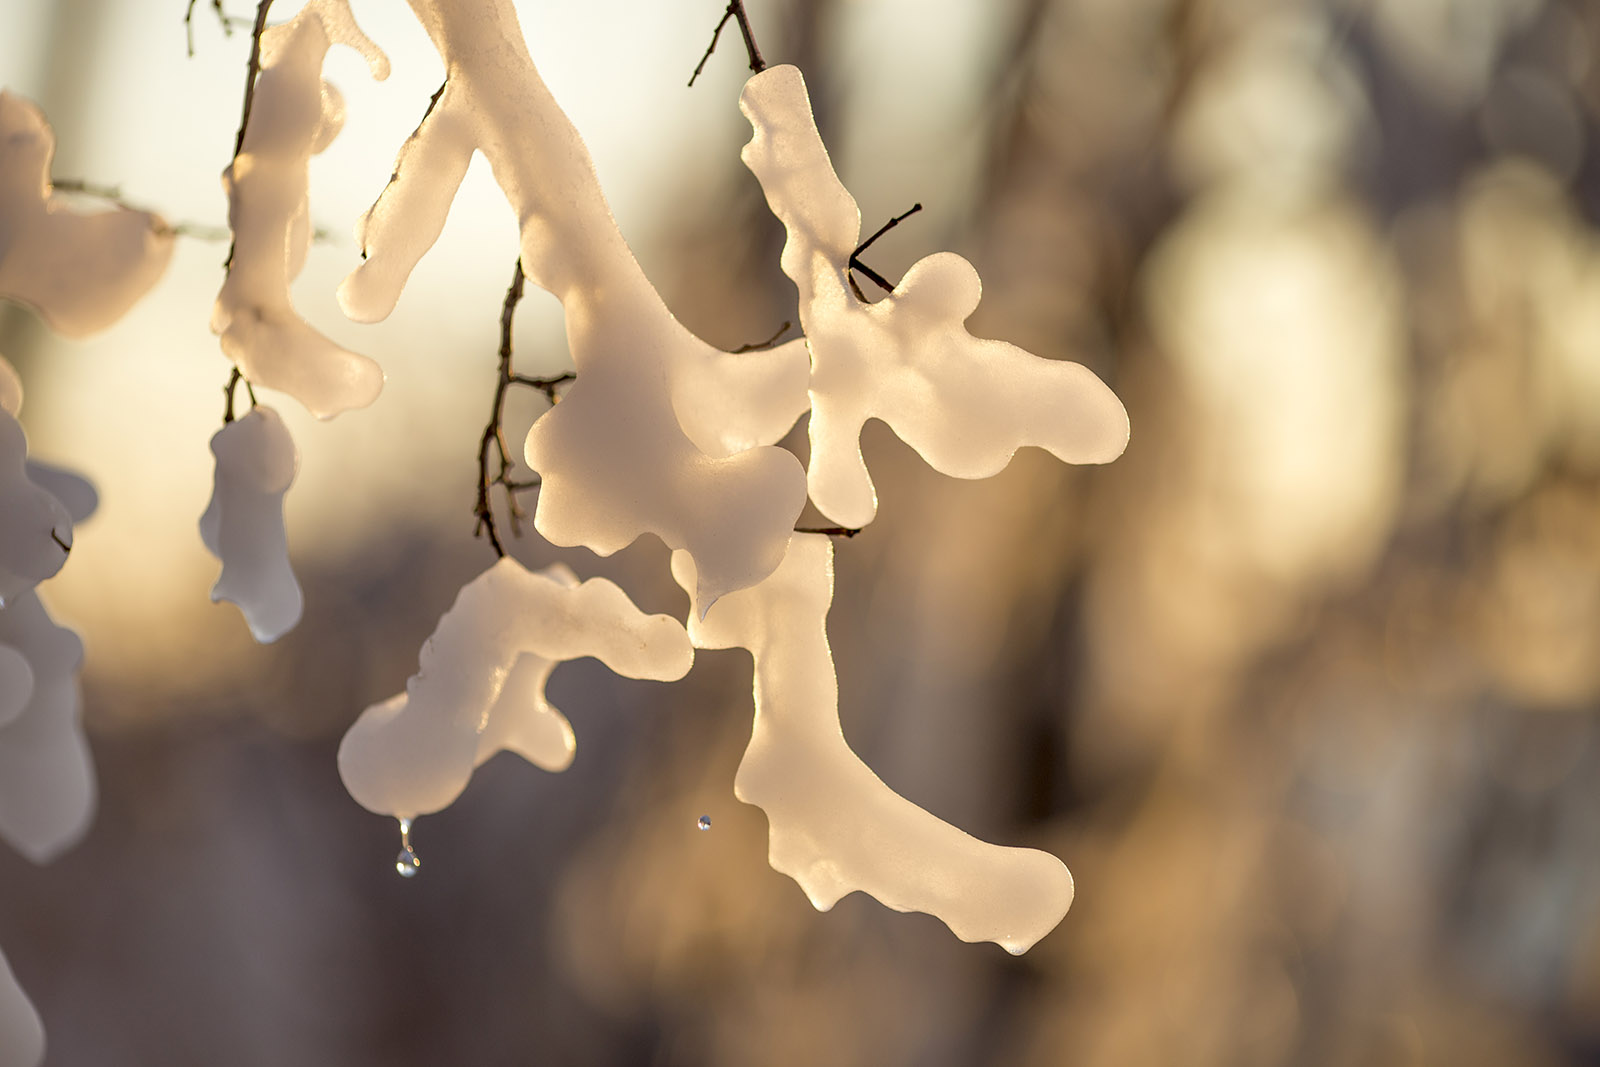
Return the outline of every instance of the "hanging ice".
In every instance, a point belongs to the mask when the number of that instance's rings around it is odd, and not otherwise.
[[[7,959],[0,953],[0,1067],[35,1067],[42,1062],[45,1049],[45,1037],[41,1021],[31,1002],[19,985]]]
[[[972,338],[963,325],[979,304],[982,283],[970,263],[954,253],[938,253],[914,263],[894,292],[875,304],[863,303],[848,286],[847,265],[859,239],[860,218],[856,203],[837,178],[816,128],[802,75],[793,66],[777,66],[748,80],[739,103],[755,133],[741,154],[789,235],[780,262],[799,291],[799,316],[812,353],[809,494],[819,509],[833,521],[852,527],[864,526],[876,516],[876,493],[860,451],[859,435],[868,418],[881,418],[935,469],[958,478],[984,478],[1002,471],[1019,446],[1036,445],[1071,463],[1102,463],[1121,455],[1128,438],[1128,417],[1115,395],[1088,369],[1076,363],[1041,359],[1005,342]]]
[[[837,685],[825,624],[833,593],[832,546],[823,535],[796,534],[780,569],[758,586],[724,597],[701,618],[692,610],[688,630],[696,648],[749,648],[754,659],[755,718],[751,740],[735,777],[735,796],[764,809],[769,821],[769,859],[773,868],[795,879],[819,910],[828,910],[849,891],[862,890],[895,910],[933,913],[964,941],[993,941],[1020,955],[1060,922],[1073,900],[1073,881],[1064,864],[1046,852],[987,844],[942,821],[891,791],[848,747],[838,718]],[[687,591],[695,587],[693,561],[684,553],[673,554],[673,575]]]
[[[550,770],[564,769],[573,752],[570,725],[543,697],[543,684],[557,663],[594,655],[619,675],[668,681],[682,677],[692,664],[693,652],[683,627],[668,615],[643,615],[616,585],[601,578],[579,583],[567,568],[556,566],[536,575],[508,556],[466,585],[421,651],[419,672],[408,681],[406,692],[367,709],[344,737],[338,755],[341,777],[354,800],[376,813],[407,819],[446,808],[465,788],[474,767],[502,748],[514,751]]]
[[[303,605],[302,592],[289,563],[282,501],[297,472],[298,458],[294,443],[277,412],[260,404],[226,425],[210,441],[216,461],[213,496],[199,523],[201,538],[208,550],[222,562],[222,571],[211,591],[212,602],[227,600],[239,606],[257,642],[271,643],[293,628],[300,619]]]
[[[172,252],[173,239],[170,229],[154,214],[120,208],[79,213],[52,191],[49,171],[55,147],[54,135],[41,112],[27,100],[0,89],[0,296],[34,308],[53,329],[66,337],[82,337],[110,326],[149,290],[163,273]]]
[[[560,404],[536,422],[526,441],[526,458],[543,479],[534,525],[550,542],[611,554],[648,532],[696,557],[703,601],[754,584],[777,567],[805,497],[804,474],[793,455],[772,447],[806,408],[807,354],[799,342],[738,357],[712,349],[677,322],[643,273],[619,231],[602,194],[587,149],[533,67],[511,0],[410,0],[446,65],[446,86],[396,160],[395,177],[363,221],[360,236],[367,260],[343,283],[339,298],[349,316],[373,322],[390,313],[413,266],[436,240],[474,149],[483,152],[521,223],[521,259],[528,278],[562,300],[577,379]]]
[[[82,657],[82,644],[76,634],[52,621],[34,592],[19,596],[0,611],[0,644],[14,650],[28,662],[33,678],[32,694],[18,716],[0,729],[0,835],[31,861],[44,864],[76,842],[88,828],[94,805],[95,786],[90,754],[80,721],[81,701],[77,673]]]
[[[310,236],[308,189],[309,158],[327,147],[344,123],[344,106],[336,89],[322,79],[322,65],[331,46],[344,43],[362,53],[375,79],[388,77],[387,57],[357,27],[346,0],[311,0],[292,20],[261,33],[261,66],[241,150],[223,175],[234,239],[231,268],[215,304],[211,325],[224,351],[252,383],[289,393],[320,419],[370,404],[380,392],[384,378],[377,364],[332,342],[305,322],[290,303],[289,284],[303,268]]]

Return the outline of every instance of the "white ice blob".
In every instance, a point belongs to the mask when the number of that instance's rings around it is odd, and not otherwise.
[[[648,532],[696,557],[703,602],[760,580],[777,566],[805,499],[804,474],[794,456],[772,446],[806,409],[809,360],[801,342],[734,356],[705,344],[678,323],[642,272],[611,215],[586,148],[533,66],[511,0],[410,0],[445,63],[448,76],[441,94],[399,154],[392,180],[359,227],[366,260],[342,285],[339,297],[347,315],[372,322],[389,315],[416,261],[435,243],[473,152],[482,151],[521,224],[521,261],[529,278],[562,301],[577,378],[561,402],[536,422],[526,440],[526,459],[543,478],[534,525],[549,541],[609,555]]]
[[[600,578],[578,583],[571,571],[559,565],[534,574],[507,556],[465,586],[421,651],[419,672],[407,682],[407,691],[367,709],[346,734],[337,753],[341,777],[353,798],[370,811],[405,819],[442,810],[464,790],[475,767],[499,750],[510,750],[549,770],[564,770],[574,750],[571,729],[563,716],[544,699],[543,686],[555,664],[592,655],[622,676],[670,681],[682,677],[692,664],[693,651],[683,627],[668,615],[644,615],[615,584]]]
[[[222,571],[211,591],[212,602],[227,600],[239,606],[257,642],[270,644],[294,627],[301,617],[303,597],[289,560],[282,502],[296,475],[298,458],[294,443],[277,412],[260,404],[244,416],[228,423],[212,437],[211,445],[216,461],[213,495],[198,524],[205,547],[222,562]]]
[[[894,910],[927,912],[941,919],[964,941],[994,941],[1015,955],[1024,952],[1062,920],[1073,899],[1073,879],[1061,861],[1043,851],[987,844],[942,821],[893,792],[848,747],[839,720],[837,683],[825,626],[833,592],[833,548],[825,536],[796,533],[780,569],[758,586],[725,596],[700,619],[692,611],[688,630],[696,648],[749,648],[754,659],[755,716],[751,739],[735,777],[735,796],[763,809],[769,820],[769,861],[774,869],[796,879],[818,910],[828,910],[849,891],[862,890]],[[673,554],[673,577],[688,591],[695,587],[693,561],[683,553]]]
[[[347,44],[364,55],[374,79],[388,77],[388,59],[357,26],[346,0],[311,0],[291,21],[265,30],[261,37],[261,67],[241,151],[223,174],[234,244],[231,268],[215,303],[211,325],[223,349],[252,383],[289,393],[320,419],[370,404],[380,392],[384,378],[376,362],[342,348],[303,321],[292,305],[288,286],[304,266],[310,234],[308,190],[310,157],[326,148],[344,124],[344,106],[339,93],[322,79],[322,65],[332,45]]]
[[[0,296],[34,308],[55,331],[67,337],[83,337],[110,326],[156,284],[170,259],[173,243],[172,231],[154,214],[121,208],[80,213],[52,192],[49,170],[55,147],[54,134],[39,109],[19,96],[0,90]]]
[[[45,864],[77,841],[88,828],[95,804],[95,782],[89,750],[80,720],[81,698],[77,674],[82,658],[83,644],[74,632],[58,625],[50,618],[34,592],[15,597],[0,613],[0,644],[14,650],[26,660],[33,677],[32,693],[18,717],[0,728],[0,836],[33,862]]]
[[[0,953],[0,1067],[35,1067],[42,1062],[45,1049],[45,1036],[40,1018],[26,994],[21,988],[5,956]]]
[[[1112,391],[1082,364],[1042,359],[1006,342],[973,338],[963,325],[979,304],[982,284],[972,264],[954,253],[933,254],[912,265],[895,291],[876,303],[865,303],[851,291],[846,267],[859,239],[860,215],[855,201],[837,178],[815,124],[801,73],[792,66],[775,66],[749,79],[739,102],[755,133],[741,154],[789,234],[780,263],[799,291],[799,315],[812,354],[809,493],[818,508],[833,521],[858,528],[876,516],[877,496],[858,444],[865,421],[880,418],[935,469],[957,478],[985,478],[1002,470],[1019,447],[1036,444],[1069,463],[1104,463],[1122,454],[1128,438],[1127,413]]]

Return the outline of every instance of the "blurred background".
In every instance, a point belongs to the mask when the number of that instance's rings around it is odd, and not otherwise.
[[[981,838],[1050,849],[1075,872],[1079,898],[1060,928],[1019,960],[855,894],[824,915],[765,863],[765,817],[731,797],[751,718],[748,656],[708,652],[678,685],[617,680],[590,660],[558,669],[550,691],[579,734],[575,765],[554,777],[502,755],[449,811],[418,822],[419,878],[395,877],[396,827],[349,801],[334,769],[336,741],[363,707],[401,688],[437,618],[493,554],[471,536],[476,440],[491,401],[500,303],[515,254],[514,220],[480,161],[392,319],[373,328],[344,321],[332,293],[358,256],[351,232],[442,77],[439,61],[399,0],[354,0],[357,17],[396,64],[382,85],[346,50],[329,62],[350,120],[312,170],[312,218],[327,230],[294,294],[313,325],[384,364],[389,384],[377,405],[320,425],[282,401],[303,458],[287,510],[306,617],[279,645],[256,648],[235,609],[207,602],[216,567],[197,539],[228,368],[206,326],[226,245],[184,239],[161,287],[117,327],[85,344],[59,341],[23,310],[0,307],[0,351],[22,371],[33,451],[93,477],[103,504],[45,599],[86,641],[86,717],[101,778],[101,812],[85,843],[46,869],[0,854],[0,944],[45,1019],[52,1065],[1169,1065],[1554,1065],[1600,1062],[1600,4],[1571,0],[750,0],[767,59],[803,67],[823,131],[869,230],[919,200],[925,207],[866,257],[888,277],[944,247],[972,258],[987,285],[972,331],[1090,366],[1123,396],[1134,426],[1128,454],[1108,468],[1071,469],[1028,449],[999,478],[967,484],[935,475],[878,423],[863,440],[883,500],[878,522],[839,548],[833,637],[846,737],[894,789]],[[536,62],[590,145],[624,233],[685,325],[723,348],[763,340],[795,313],[777,226],[740,161],[743,52],[729,36],[693,90],[684,86],[722,9],[719,0],[518,3]],[[105,183],[174,220],[218,224],[249,45],[202,9],[187,58],[182,0],[0,0],[0,83],[38,101],[58,132],[55,176]],[[617,579],[647,611],[686,611],[653,539],[604,561],[525,534],[514,554]],[[557,305],[532,292],[518,319],[519,371],[554,372],[568,365]],[[541,411],[536,396],[516,402],[514,437]]]

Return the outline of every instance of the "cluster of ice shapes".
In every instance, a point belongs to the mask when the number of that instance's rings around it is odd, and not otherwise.
[[[570,724],[544,700],[543,686],[556,663],[593,654],[624,675],[672,680],[689,670],[693,648],[748,648],[754,656],[755,730],[734,784],[737,797],[766,810],[772,867],[796,879],[819,910],[860,889],[893,908],[933,913],[965,940],[989,940],[1020,954],[1061,921],[1073,898],[1072,876],[1055,856],[978,841],[894,794],[850,751],[839,726],[837,685],[825,627],[833,586],[831,544],[793,529],[807,496],[833,521],[859,527],[875,517],[877,497],[858,444],[864,421],[879,417],[940,472],[971,479],[997,474],[1021,445],[1041,446],[1069,463],[1106,463],[1125,448],[1129,423],[1120,401],[1091,371],[965,332],[982,290],[974,268],[946,252],[917,262],[888,297],[868,304],[849,285],[849,260],[860,235],[860,211],[833,171],[798,70],[780,65],[751,77],[740,102],[754,132],[742,155],[789,234],[781,265],[797,287],[805,339],[739,356],[707,346],[675,320],[638,265],[604,201],[587,148],[533,67],[511,0],[408,0],[446,65],[447,83],[399,154],[391,182],[358,227],[365,259],[339,290],[347,315],[377,322],[393,309],[412,270],[437,239],[473,152],[482,151],[521,224],[521,261],[528,277],[562,301],[577,378],[567,395],[528,432],[525,458],[543,479],[534,525],[551,542],[610,554],[651,532],[673,549],[672,573],[692,598],[686,626],[664,616],[643,616],[616,587],[555,569],[536,575],[505,558],[465,587],[428,642],[406,692],[367,709],[343,740],[339,768],[352,795],[369,810],[407,820],[450,804],[480,762],[506,748],[549,770],[565,769],[575,748]],[[776,443],[809,409],[812,460],[809,472]]]

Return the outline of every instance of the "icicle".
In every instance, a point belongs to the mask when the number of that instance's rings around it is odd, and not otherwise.
[[[0,835],[32,862],[45,864],[77,841],[87,829],[94,809],[95,783],[89,751],[80,721],[81,699],[77,674],[82,657],[82,644],[76,634],[52,621],[34,592],[19,596],[0,611],[0,644],[15,650],[27,661],[33,677],[32,693],[20,715],[0,729]]]
[[[860,451],[859,437],[866,420],[879,417],[938,471],[960,478],[984,478],[1000,472],[1020,446],[1037,444],[1068,463],[1103,463],[1121,454],[1128,439],[1128,418],[1119,400],[1090,370],[1076,363],[1041,359],[1005,342],[972,338],[963,325],[979,304],[982,283],[970,263],[954,253],[938,253],[913,264],[895,291],[876,303],[866,304],[850,290],[847,265],[859,239],[860,217],[855,202],[835,174],[812,117],[810,102],[799,70],[778,65],[748,80],[740,104],[755,133],[741,154],[788,233],[781,266],[798,288],[800,319],[812,353],[809,488],[811,499],[830,520],[855,528],[876,516],[876,492]]]
[[[218,296],[211,321],[223,349],[253,384],[289,393],[320,419],[370,404],[382,390],[383,374],[372,360],[342,348],[305,323],[292,306],[288,286],[304,266],[310,235],[308,190],[310,157],[326,149],[345,122],[342,97],[320,74],[330,47],[347,44],[364,55],[373,77],[382,81],[389,73],[387,57],[357,27],[346,0],[311,0],[291,21],[265,30],[261,37],[261,67],[240,153],[223,174],[235,244],[229,274]]]
[[[564,717],[543,698],[543,684],[557,663],[592,655],[626,677],[674,680],[683,676],[692,664],[693,652],[683,628],[669,615],[643,615],[616,585],[600,578],[579,583],[567,568],[556,566],[535,575],[507,556],[465,586],[421,651],[419,672],[408,681],[407,691],[367,709],[344,737],[339,750],[339,772],[351,796],[370,811],[406,820],[447,807],[467,785],[474,767],[502,748],[513,751],[550,770],[564,769],[573,752],[572,732]]]
[[[121,208],[79,214],[52,192],[49,170],[55,147],[54,135],[42,114],[30,101],[0,90],[0,295],[34,308],[55,331],[67,337],[83,337],[110,326],[152,288],[165,269],[172,252],[173,235],[157,215]]]
[[[345,312],[360,321],[376,321],[390,313],[412,268],[438,237],[473,150],[482,150],[521,223],[521,257],[527,277],[562,300],[577,379],[558,406],[536,421],[526,441],[526,459],[543,478],[534,525],[551,542],[609,555],[649,532],[696,557],[703,603],[756,582],[776,568],[805,498],[803,472],[792,454],[767,446],[779,439],[805,409],[809,359],[800,342],[735,356],[707,346],[676,321],[640,269],[610,213],[587,150],[534,68],[510,0],[410,0],[447,66],[447,85],[397,159],[394,179],[364,219],[359,232],[366,259],[339,290]]]
[[[298,459],[294,443],[277,412],[260,404],[223,427],[213,437],[210,445],[216,459],[213,496],[198,525],[206,548],[223,563],[221,573],[211,592],[212,601],[228,600],[239,606],[257,642],[271,643],[293,628],[300,618],[303,605],[302,592],[290,566],[282,504],[296,474]]]
[[[724,597],[700,619],[692,611],[688,630],[696,648],[749,648],[754,658],[755,717],[751,740],[735,777],[735,796],[764,810],[769,820],[769,859],[773,868],[795,879],[819,910],[828,910],[847,893],[860,889],[895,910],[927,912],[940,918],[964,941],[994,941],[1015,955],[1024,952],[1062,920],[1074,897],[1072,876],[1058,859],[1041,851],[987,844],[940,820],[891,791],[848,747],[839,722],[837,685],[825,623],[833,592],[832,546],[824,536],[797,533],[779,570],[758,586]],[[683,553],[673,554],[673,575],[686,590],[695,588],[693,561]]]

